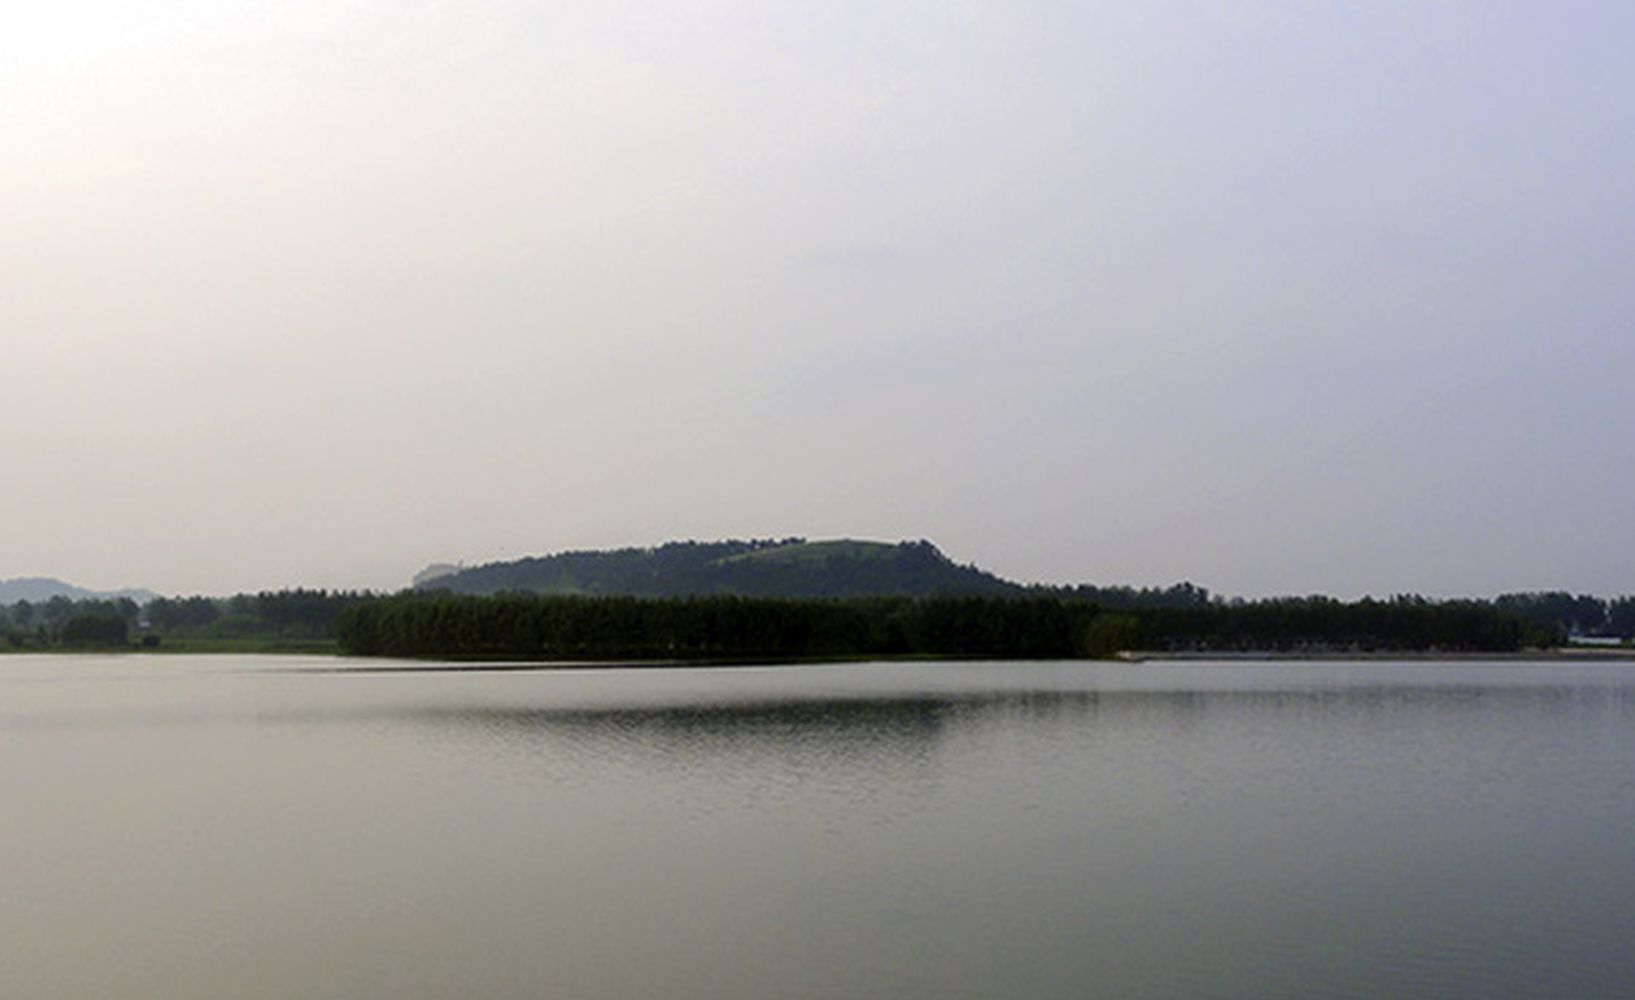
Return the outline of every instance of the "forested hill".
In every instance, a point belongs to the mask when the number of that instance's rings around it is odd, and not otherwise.
[[[849,540],[810,541],[794,538],[778,540],[736,540],[713,542],[672,542],[653,548],[569,552],[417,576],[415,588],[467,594],[522,592],[562,595],[626,595],[640,597],[671,597],[722,595],[785,598],[960,595],[1006,596],[1023,594],[1025,588],[977,568],[955,564],[929,541],[886,543]]]

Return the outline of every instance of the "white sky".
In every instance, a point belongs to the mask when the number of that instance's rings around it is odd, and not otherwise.
[[[1479,593],[1538,588],[1635,592],[1635,61],[1635,5],[1600,2],[824,2],[63,0],[6,6],[0,21],[0,577],[53,574],[85,585],[215,593],[289,585],[400,587],[423,564],[697,538],[779,535],[932,538],[952,556],[1021,580],[1165,583],[1188,578],[1226,593]]]

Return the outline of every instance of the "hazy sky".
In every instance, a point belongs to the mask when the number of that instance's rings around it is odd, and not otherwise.
[[[63,0],[8,8],[0,41],[1,577],[54,574],[88,586],[213,593],[291,585],[399,587],[423,564],[694,538],[802,535],[932,539],[953,557],[1021,580],[1165,583],[1187,578],[1227,593],[1485,593],[1533,587],[1635,592],[1635,4],[1565,0],[1190,2],[676,2],[459,0]]]

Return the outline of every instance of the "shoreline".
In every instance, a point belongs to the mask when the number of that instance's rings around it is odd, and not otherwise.
[[[1264,663],[1521,663],[1554,664],[1635,662],[1635,647],[1609,648],[1590,647],[1488,652],[1388,650],[1378,651],[1274,651],[1172,651],[1132,650],[1101,658],[1053,657],[1030,658],[948,655],[769,657],[720,657],[693,659],[622,657],[552,660],[505,657],[403,657],[348,654],[328,643],[234,644],[160,647],[0,649],[0,661],[9,656],[45,656],[106,655],[147,659],[184,658],[195,656],[291,656],[336,661],[335,666],[320,669],[337,672],[354,673],[460,669],[483,671],[585,670],[617,668],[674,669],[752,667],[791,667],[845,663],[940,662],[944,663],[983,662],[1109,664],[1209,663],[1226,665]]]
[[[1300,662],[1323,661],[1346,662],[1605,662],[1635,661],[1635,648],[1574,647],[1521,651],[1471,652],[1391,650],[1381,651],[1350,651],[1332,650],[1310,651],[1121,651],[1115,658],[1125,662]]]

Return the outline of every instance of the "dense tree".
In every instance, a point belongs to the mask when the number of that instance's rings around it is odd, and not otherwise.
[[[77,603],[70,598],[62,595],[55,595],[38,608],[38,616],[41,625],[49,631],[54,632],[60,631],[63,624],[75,613]]]
[[[210,624],[220,617],[220,609],[215,601],[206,597],[195,596],[183,598],[155,598],[147,604],[144,613],[151,626],[163,631],[201,628]]]
[[[1213,599],[1208,589],[1188,582],[1183,582],[1164,588],[1134,588],[1127,586],[1101,586],[1086,584],[1068,586],[1035,588],[1036,592],[1072,599],[1087,601],[1109,610],[1126,610],[1148,608],[1209,606]]]
[[[358,592],[335,592],[313,589],[296,589],[234,595],[223,600],[203,597],[159,598],[150,601],[142,613],[150,627],[159,634],[223,638],[323,639],[331,636],[335,617],[342,609],[372,598],[369,594]]]
[[[1623,596],[1609,602],[1608,619],[1608,631],[1625,639],[1635,639],[1635,596]]]
[[[1403,651],[1508,651],[1552,645],[1561,639],[1558,632],[1481,601],[1432,602],[1411,594],[1382,601],[1369,598],[1350,603],[1319,596],[1181,608],[1148,609],[1138,612],[1144,632],[1154,648],[1177,650],[1292,651],[1308,650]]]
[[[1141,649],[1145,645],[1140,619],[1131,613],[1107,612],[1093,617],[1086,630],[1081,651],[1084,655],[1097,658],[1104,658],[1122,651]]]
[[[801,538],[673,542],[658,547],[562,553],[474,567],[425,580],[423,589],[469,594],[525,592],[567,595],[623,595],[643,597],[673,597],[725,595],[791,598],[956,595],[1019,595],[1025,589],[974,567],[956,565],[927,540],[889,544],[846,540],[811,542]]]
[[[1507,651],[1558,645],[1571,634],[1607,633],[1635,638],[1635,596],[1608,600],[1559,592],[1512,594],[1490,601],[1434,601],[1412,594],[1350,602],[1319,596],[1226,602],[1189,583],[1165,589],[1033,588],[1000,595],[882,596],[859,598],[558,596],[518,593],[481,597],[422,591],[385,599],[371,594],[300,589],[219,597],[156,598],[140,610],[130,599],[53,599],[41,605],[17,601],[0,622],[5,644],[30,648],[89,642],[125,643],[134,624],[143,626],[142,639],[325,641],[337,637],[347,651],[372,655],[537,659],[768,658],[913,655],[1005,658],[1104,656],[1132,648],[1180,651]],[[898,567],[945,563],[933,547],[911,543],[888,556]],[[799,542],[745,542],[752,557],[770,554],[773,568],[800,552]],[[693,548],[720,544],[679,543],[665,556],[696,564]]]
[[[75,614],[64,623],[61,632],[61,640],[65,645],[84,646],[125,646],[128,642],[129,623],[120,614],[103,611],[90,611]]]
[[[446,595],[408,595],[358,605],[342,613],[336,628],[344,650],[363,655],[553,659],[807,657],[906,654],[1011,657],[1069,657],[1081,654],[1086,627],[1097,612],[1093,605],[1042,598],[883,598],[840,600],[786,600],[729,596],[676,599],[558,597],[518,594],[483,597]]]
[[[1504,594],[1493,601],[1495,608],[1515,614],[1542,628],[1557,629],[1568,635],[1600,635],[1608,628],[1608,604],[1594,595],[1574,595],[1564,592],[1552,591]]]
[[[345,651],[362,655],[536,659],[540,660],[905,655],[1017,658],[1104,656],[1129,648],[1211,651],[1511,651],[1551,643],[1558,635],[1479,601],[1432,602],[1412,596],[1347,603],[1321,597],[1135,609],[1105,613],[1089,602],[1042,596],[1019,598],[962,597],[787,600],[730,597],[671,599],[557,597],[523,594],[483,597],[437,594],[403,596],[355,605],[337,619],[337,635]]]

